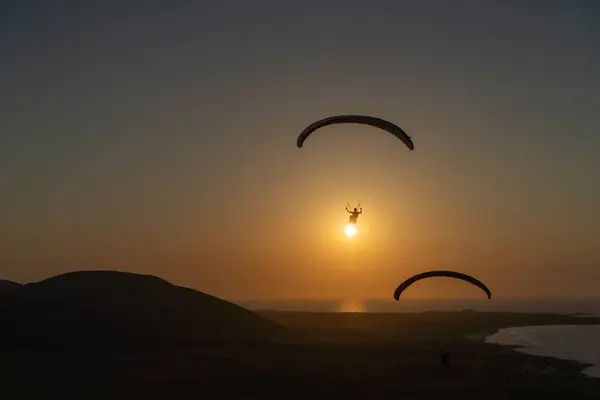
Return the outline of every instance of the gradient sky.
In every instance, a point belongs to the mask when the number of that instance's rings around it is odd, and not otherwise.
[[[352,297],[390,298],[400,280],[427,269],[458,269],[487,282],[496,297],[595,295],[600,277],[600,120],[600,8],[597,1],[537,0],[294,1],[264,0],[176,1],[138,0],[35,1],[0,1],[0,265],[2,278],[26,282],[77,269],[116,269],[157,275],[176,283],[229,299],[327,298]],[[316,119],[339,113],[362,113],[386,118],[402,126],[414,139],[413,153],[392,136],[372,128],[350,125],[326,128],[309,138],[302,150],[295,147],[296,134]],[[463,283],[424,282],[407,297],[481,296]],[[350,240],[343,236],[347,202],[363,204],[358,235]]]

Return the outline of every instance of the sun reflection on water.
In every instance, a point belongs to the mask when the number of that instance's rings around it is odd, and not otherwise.
[[[339,312],[352,313],[361,313],[366,312],[366,307],[365,303],[361,300],[356,300],[346,299],[341,302]]]

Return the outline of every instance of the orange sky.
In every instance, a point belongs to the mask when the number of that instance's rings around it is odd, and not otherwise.
[[[12,55],[2,61],[0,82],[11,94],[0,99],[0,265],[3,278],[24,282],[78,269],[115,269],[151,274],[228,299],[329,298],[391,298],[394,286],[410,275],[429,269],[454,269],[474,275],[489,285],[495,298],[533,296],[597,296],[596,282],[600,279],[600,191],[599,124],[600,94],[597,18],[581,4],[547,2],[534,16],[527,7],[484,2],[397,2],[389,0],[377,4],[349,1],[343,13],[315,2],[296,5],[239,2],[236,7],[187,5],[173,6],[154,4],[140,8],[82,7],[70,10],[49,5],[39,12],[15,3],[0,20],[10,40],[0,42],[0,51]],[[416,146],[412,153],[401,142],[375,128],[345,125],[326,128],[310,137],[302,149],[295,148],[296,135],[308,124],[327,115],[357,113],[384,117],[406,129]],[[482,296],[461,282],[420,282],[405,294],[412,297]],[[349,240],[343,236],[347,202],[364,206],[357,236]],[[411,23],[396,24],[399,15]]]

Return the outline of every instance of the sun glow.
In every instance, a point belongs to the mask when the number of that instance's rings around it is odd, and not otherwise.
[[[341,302],[339,312],[348,313],[361,313],[366,312],[366,306],[363,301],[357,300],[350,300],[348,299]]]
[[[353,237],[357,232],[357,230],[354,224],[348,224],[345,228],[345,232],[346,236],[351,237]]]

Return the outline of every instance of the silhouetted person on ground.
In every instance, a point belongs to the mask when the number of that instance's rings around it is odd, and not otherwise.
[[[345,207],[346,211],[351,214],[349,217],[349,223],[352,224],[356,224],[359,215],[362,214],[362,209],[361,207],[359,212],[357,208],[352,209],[354,210],[352,211],[350,211],[348,207]]]
[[[449,362],[450,357],[450,353],[442,349],[441,351],[440,349],[440,361],[442,366],[447,366]]]

